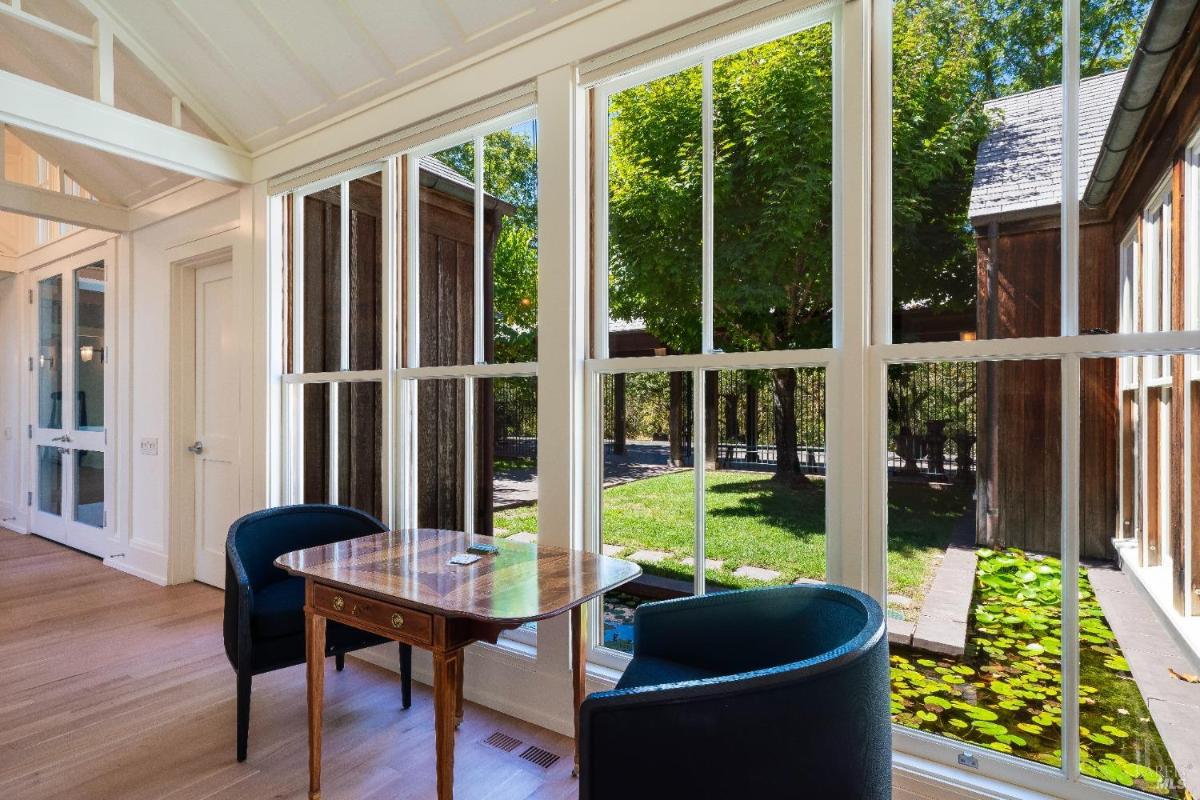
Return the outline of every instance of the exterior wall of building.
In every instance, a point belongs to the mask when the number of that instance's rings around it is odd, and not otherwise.
[[[978,380],[978,463],[977,542],[993,546],[1013,546],[1040,553],[1059,553],[1061,529],[1061,398],[1058,362],[1048,361],[1041,364],[980,364]],[[977,232],[978,272],[977,335],[981,338],[1052,336],[1059,334],[1061,238],[1056,214],[1038,219],[991,225]],[[1116,365],[1109,360],[1085,362],[1082,367],[1082,518],[1081,557],[1094,559],[1111,558],[1117,506],[1117,462]],[[1081,328],[1116,331],[1118,322],[1117,291],[1120,270],[1109,224],[1088,224],[1081,229],[1080,312]]]

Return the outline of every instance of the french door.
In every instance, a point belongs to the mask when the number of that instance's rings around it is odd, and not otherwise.
[[[33,312],[32,393],[30,438],[31,494],[31,532],[100,557],[108,556],[106,545],[111,478],[107,420],[111,417],[111,372],[108,368],[107,332],[109,325],[107,247],[38,273],[32,291]]]

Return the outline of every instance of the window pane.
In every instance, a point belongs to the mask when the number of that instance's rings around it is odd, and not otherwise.
[[[104,528],[105,507],[104,466],[104,453],[95,451],[80,450],[75,452],[75,500],[74,517],[77,522],[93,527]]]
[[[632,650],[632,611],[640,602],[693,594],[695,567],[695,500],[692,461],[692,373],[672,372],[604,376],[602,386],[604,454],[603,458],[600,537],[602,553],[638,562],[645,575],[604,597],[604,646],[627,652]]]
[[[701,348],[702,200],[703,173],[702,116],[702,73],[698,66],[616,93],[609,98],[608,183],[608,225],[610,354],[614,357],[662,352],[697,353]]]
[[[338,395],[338,477],[339,503],[367,512],[382,521],[385,515],[382,494],[382,411],[382,384],[370,382],[339,383],[336,387]]]
[[[944,3],[898,0],[893,5],[893,216],[892,285],[894,342],[1057,335],[1059,331],[1060,245],[1058,228],[1061,175],[1062,80],[1061,5],[1024,1],[984,4]]]
[[[104,391],[105,333],[105,264],[100,262],[75,271],[75,288],[76,346],[74,355],[76,375],[76,405],[77,429],[83,431],[104,431],[105,395]]]
[[[538,532],[537,521],[538,482],[537,475],[537,379],[532,377],[479,380],[481,441],[486,447],[480,454],[480,488],[491,486],[491,497],[480,497],[481,502],[491,509],[490,526],[478,528],[479,532],[490,533],[499,537],[516,537],[521,541],[535,541]]]
[[[474,145],[468,142],[420,159],[420,181],[419,234],[420,238],[419,291],[420,364],[424,366],[475,364],[474,315],[475,290],[474,271]]]
[[[889,367],[888,385],[890,463],[888,494],[888,608],[894,719],[899,724],[1055,766],[1061,762],[1061,416],[1060,365],[1055,361],[960,364],[943,363]]]
[[[62,429],[62,322],[62,276],[56,275],[38,282],[38,350],[37,359],[38,401],[38,424],[40,428]]]
[[[484,225],[485,245],[484,272],[484,357],[488,362],[507,363],[535,361],[537,357],[537,215],[537,121],[533,120],[484,137],[484,187],[485,193]]]
[[[57,516],[62,516],[62,509],[63,451],[53,447],[37,446],[37,507],[40,512]]]
[[[467,430],[465,417],[467,385],[465,380],[439,379],[418,381],[417,388],[417,523],[421,527],[465,531],[466,464],[465,459]]]
[[[705,557],[706,591],[714,591],[826,580],[825,509],[825,384],[823,368],[706,372]]]
[[[832,25],[825,24],[718,59],[713,63],[714,143],[714,242],[713,246],[714,344],[719,350],[738,351],[826,347],[831,344],[832,312]]]
[[[381,367],[383,239],[382,220],[382,173],[375,173],[352,181],[345,187],[340,184],[304,197],[304,366],[306,372],[377,369]],[[347,218],[343,220],[343,188],[348,192]]]
[[[349,295],[349,370],[369,370],[382,368],[383,238],[382,188],[382,173],[375,173],[349,182],[350,206]]]
[[[339,185],[303,198],[304,241],[303,246],[303,364],[305,372],[326,372],[341,370],[341,323],[342,317],[341,294],[342,284],[341,261],[341,189]]]
[[[1200,374],[1184,374],[1185,356],[1170,356],[1178,378],[1169,386],[1147,381],[1148,367],[1161,357],[1135,358],[1130,385],[1120,386],[1115,381],[1121,359],[1082,360],[1081,470],[1081,547],[1086,577],[1080,584],[1081,773],[1094,778],[1168,797],[1184,798],[1185,788],[1200,789],[1200,778],[1187,759],[1195,739],[1191,713],[1200,704],[1195,687],[1172,676],[1194,674],[1194,662],[1169,629],[1172,622],[1185,628],[1192,622],[1200,570],[1188,570],[1187,560],[1197,558],[1197,499],[1192,499],[1192,520],[1185,519],[1186,500],[1200,489],[1195,480],[1200,452],[1195,446],[1200,429]]]
[[[303,388],[303,459],[302,494],[304,503],[331,503],[329,476],[330,437],[329,418],[329,400],[330,384],[305,384]]]

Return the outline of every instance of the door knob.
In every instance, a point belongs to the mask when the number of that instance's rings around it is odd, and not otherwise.
[[[203,452],[203,445],[201,441],[196,441],[193,445],[188,446],[187,450],[192,453],[198,455]]]

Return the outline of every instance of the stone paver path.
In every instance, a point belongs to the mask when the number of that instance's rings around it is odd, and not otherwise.
[[[646,550],[639,550],[628,556],[628,559],[637,562],[654,563],[658,563],[671,557],[670,553],[664,551]]]
[[[747,578],[763,581],[769,581],[774,580],[780,577],[781,573],[777,571],[755,566],[745,565],[735,570],[733,574],[738,577]]]
[[[723,560],[705,559],[705,570],[719,570],[723,568],[725,563]],[[681,559],[682,563],[688,566],[695,566],[695,557],[689,556]]]
[[[950,656],[962,656],[965,652],[969,617],[977,563],[974,540],[974,515],[965,515],[959,521],[932,583],[924,598],[920,613],[911,634],[911,645],[915,648]],[[901,637],[907,634],[907,625],[894,625],[895,632]],[[888,641],[898,641],[890,633]],[[901,620],[889,620],[890,625]]]
[[[622,546],[610,544],[604,544],[602,547],[602,554],[606,556],[617,557],[625,548]]]

